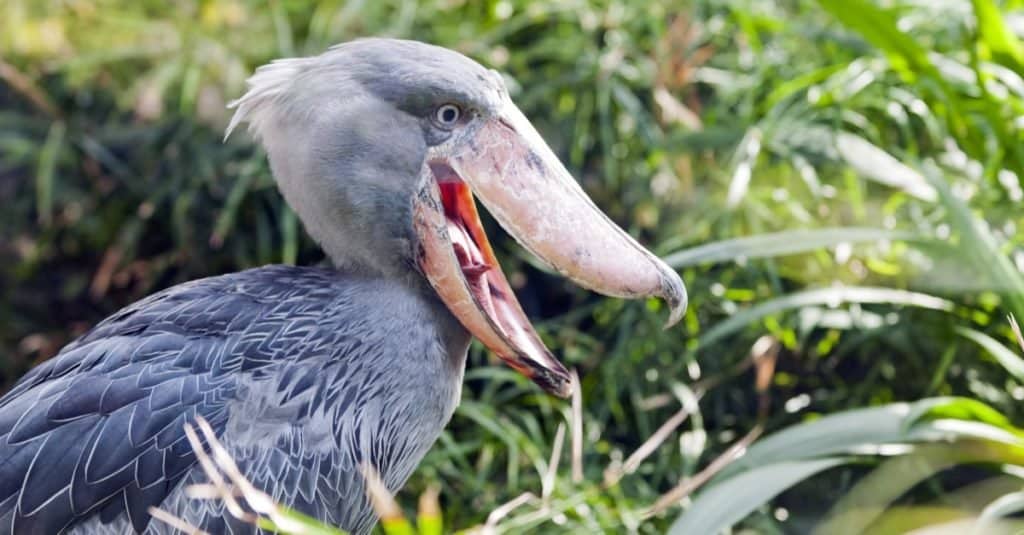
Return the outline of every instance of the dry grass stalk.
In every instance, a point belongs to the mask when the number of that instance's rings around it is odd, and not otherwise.
[[[572,483],[577,484],[582,482],[584,477],[583,470],[583,430],[582,397],[580,381],[577,372],[573,370],[571,376],[573,391],[571,402],[571,438],[572,444],[571,448],[572,462]]]
[[[565,427],[564,423],[560,423],[557,429],[552,448],[552,452],[547,469],[542,479],[542,500],[546,502],[550,497],[554,487],[564,442],[565,431]]]
[[[190,497],[197,498],[203,494],[215,494],[210,499],[219,499],[224,503],[225,507],[231,515],[247,523],[256,524],[259,519],[258,515],[244,508],[237,498],[244,498],[244,488],[233,484],[232,472],[237,473],[238,477],[244,479],[231,458],[226,456],[230,465],[224,464],[223,460],[217,456],[214,442],[223,449],[207,422],[201,417],[197,417],[196,423],[211,451],[207,452],[195,430],[190,424],[185,424],[185,433],[197,457],[198,462],[212,483],[194,490],[191,486],[185,490]]]
[[[705,467],[702,471],[692,477],[683,480],[675,487],[660,497],[650,509],[644,513],[643,517],[647,518],[656,515],[673,506],[706,483],[724,468],[744,454],[751,443],[759,437],[763,430],[762,426],[758,424],[748,433]]]
[[[688,130],[699,131],[703,129],[703,125],[699,116],[674,96],[663,86],[657,86],[653,92],[653,97],[661,112],[662,122],[667,123],[675,122],[685,126]]]
[[[7,83],[11,88],[22,95],[32,103],[32,105],[52,118],[57,118],[61,116],[60,112],[45,93],[31,78],[0,58],[0,79]]]
[[[526,492],[509,501],[495,509],[489,514],[486,522],[481,531],[482,534],[490,534],[495,533],[496,526],[513,511],[518,508],[528,504],[537,504],[541,510],[547,510],[542,501],[536,495],[530,492]]]
[[[682,406],[677,412],[664,423],[635,451],[620,465],[609,466],[604,473],[604,484],[606,488],[616,484],[626,475],[633,473],[647,457],[654,453],[669,436],[695,411],[700,395],[680,384],[674,388],[674,399],[677,399]]]
[[[638,408],[643,411],[648,411],[660,408],[673,404],[676,399],[671,393],[662,393],[640,399],[637,403]]]
[[[609,487],[615,484],[625,476],[632,474],[639,467],[641,462],[657,450],[689,416],[691,411],[684,407],[674,414],[664,423],[635,451],[626,460],[621,467],[610,468],[604,472],[604,486]]]
[[[559,424],[553,443],[552,452],[546,472],[542,477],[542,489],[540,498],[531,492],[524,493],[492,510],[485,524],[467,532],[479,535],[492,535],[498,532],[498,525],[515,510],[532,503],[538,505],[536,509],[518,518],[528,522],[550,516],[552,512],[547,505],[554,488],[563,448],[566,429],[564,424]],[[573,391],[570,416],[572,471],[573,484],[583,481],[582,453],[582,401],[579,377],[574,369],[571,378]]]
[[[643,516],[647,518],[660,513],[677,503],[705,484],[724,468],[744,454],[748,446],[759,437],[763,431],[763,422],[769,411],[771,402],[770,390],[777,360],[781,347],[780,343],[774,336],[766,335],[759,338],[753,345],[749,357],[737,368],[743,370],[751,366],[755,367],[755,388],[759,396],[758,419],[759,423],[744,436],[711,462],[701,471],[692,477],[685,479],[659,498]],[[665,440],[658,435],[678,418],[682,424],[682,415],[688,408],[684,402],[684,407],[644,444],[641,449],[657,437]],[[635,461],[635,465],[630,463],[640,450],[623,464],[623,471],[634,471],[639,465],[639,460]],[[674,427],[666,432],[666,437]]]
[[[267,519],[281,530],[300,535],[306,531],[305,526],[286,516],[283,511],[270,496],[256,489],[240,471],[230,454],[218,440],[212,428],[206,420],[197,415],[196,426],[185,424],[184,428],[186,436],[195,453],[197,461],[209,479],[210,483],[191,485],[186,488],[187,495],[195,499],[220,500],[232,516],[247,523],[258,526]],[[162,510],[151,508],[150,512],[155,518],[187,533],[202,534],[201,530],[190,525],[182,519]]]
[[[550,516],[552,512],[544,501],[531,492],[526,492],[492,510],[485,523],[463,531],[462,533],[476,535],[496,535],[499,531],[499,526],[514,510],[529,504],[535,504],[538,508],[518,518],[530,521]]]
[[[1016,340],[1022,351],[1024,351],[1024,335],[1017,321],[1013,315],[1009,313],[1008,320],[1014,333]]]
[[[750,358],[755,367],[755,389],[758,394],[758,418],[761,422],[766,418],[770,409],[770,390],[778,356],[782,345],[775,336],[765,335],[758,339],[752,347]]]
[[[698,399],[705,392],[712,390],[726,380],[741,375],[752,367],[756,368],[755,386],[759,392],[765,392],[770,385],[781,344],[774,336],[764,335],[754,343],[748,356],[725,372],[697,381],[691,385],[692,390],[697,393]],[[644,401],[653,408],[667,404],[672,398],[667,394],[653,396]]]
[[[371,465],[364,462],[361,466],[361,471],[364,477],[366,484],[366,492],[377,515],[383,521],[396,520],[404,518],[404,514],[401,508],[387,488],[376,469]]]
[[[632,453],[620,467],[610,467],[605,471],[604,484],[607,488],[614,485],[624,476],[633,473],[647,457],[653,453],[690,415],[690,409],[684,406],[671,417],[636,450]]]
[[[189,535],[210,535],[210,534],[194,526],[172,514],[156,507],[149,507],[148,512],[156,520],[163,522],[180,531]]]
[[[419,497],[418,504],[418,512],[420,516],[433,516],[440,517],[442,513],[439,502],[440,488],[437,484],[430,484]]]

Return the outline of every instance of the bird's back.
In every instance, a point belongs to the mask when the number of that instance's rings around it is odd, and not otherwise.
[[[378,279],[350,276],[323,269],[272,266],[181,284],[123,309],[25,376],[0,402],[0,533],[38,533],[157,532],[164,529],[145,512],[156,505],[212,533],[240,532],[217,503],[187,499],[182,488],[206,480],[183,433],[183,425],[199,416],[208,420],[248,478],[281,502],[356,533],[368,530],[375,521],[364,496],[359,464],[365,462],[375,465],[392,491],[400,487],[441,431],[457,402],[465,349],[465,335],[451,334],[447,314],[416,293]]]

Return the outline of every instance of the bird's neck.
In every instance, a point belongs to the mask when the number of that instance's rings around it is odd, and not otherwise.
[[[324,176],[328,173],[311,161],[317,161],[311,147],[285,142],[300,136],[286,124],[264,134],[264,143],[278,188],[291,208],[295,211],[310,236],[317,242],[339,272],[355,276],[379,278],[408,289],[432,308],[434,321],[439,322],[446,349],[459,367],[463,366],[470,335],[443,303],[410,258],[411,244],[403,231],[402,222],[411,220],[410,204],[401,200],[406,197],[387,192],[379,196],[368,190],[355,193],[338,186],[347,182]],[[359,195],[364,197],[361,202],[352,198]]]
[[[376,279],[386,281],[391,287],[404,289],[409,301],[404,305],[428,311],[427,317],[436,327],[438,340],[448,355],[453,371],[462,375],[471,338],[471,334],[451,312],[439,297],[434,289],[420,272],[411,266],[407,269],[395,269],[385,272],[374,266],[363,263],[357,258],[344,258],[338,259],[331,256],[334,268],[343,277],[357,281],[361,279]],[[404,306],[401,304],[391,303],[387,306]]]
[[[370,187],[360,187],[368,182],[350,177],[340,179],[329,175],[334,171],[315,164],[318,160],[311,147],[288,144],[279,138],[297,134],[284,127],[266,135],[264,139],[273,174],[279,190],[302,222],[305,229],[338,269],[348,272],[399,280],[408,286],[418,286],[423,278],[409,259],[411,246],[402,226],[411,216],[409,202],[403,202],[403,197],[386,190],[377,191]]]

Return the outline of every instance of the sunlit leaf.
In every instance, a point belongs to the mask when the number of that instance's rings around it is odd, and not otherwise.
[[[936,200],[936,193],[932,187],[921,174],[907,166],[883,150],[859,136],[844,132],[839,132],[836,137],[836,148],[842,158],[862,176],[883,184],[900,189],[923,200],[930,201]]]
[[[922,441],[948,440],[969,438],[1024,445],[1020,438],[1004,429],[1005,419],[996,426],[980,421],[966,420],[978,412],[988,415],[983,409],[991,409],[977,401],[960,398],[931,398],[911,403],[900,403],[868,408],[851,410],[829,415],[790,427],[761,439],[749,448],[746,454],[721,473],[719,479],[751,468],[772,463],[843,454],[862,454],[885,455],[906,453],[906,449],[896,445]],[[961,409],[958,414],[955,409],[963,403],[981,405],[972,411]],[[928,414],[943,414],[943,408],[947,417],[942,419],[925,419]]]
[[[667,255],[663,259],[672,267],[678,269],[700,264],[789,255],[812,251],[845,243],[875,242],[882,240],[911,240],[916,238],[912,233],[884,229],[849,227],[836,227],[816,229],[802,229],[752,236],[748,236],[712,242]]]
[[[674,522],[668,531],[669,535],[717,534],[733,525],[789,487],[816,474],[849,461],[847,458],[839,457],[777,463],[755,468],[723,482],[715,484],[699,495],[680,517]]]
[[[895,14],[882,9],[876,4],[868,0],[818,0],[819,4],[827,11],[842,22],[847,27],[856,31],[872,44],[882,50],[896,69],[904,74],[909,80],[917,73],[935,74],[934,68],[929,60],[925,51],[912,37],[899,30]]]
[[[1024,511],[1024,491],[1004,495],[988,504],[982,511],[974,528],[973,533],[980,535],[988,532],[989,525],[997,522],[998,520]]]
[[[952,302],[932,295],[889,288],[869,287],[836,287],[801,291],[766,300],[742,310],[731,317],[714,325],[700,337],[700,344],[708,345],[742,329],[752,323],[777,313],[809,306],[827,305],[832,306],[839,306],[850,303],[910,306],[942,311],[950,311],[954,306]]]
[[[1024,316],[1024,273],[1014,265],[1002,251],[995,234],[987,230],[987,223],[976,215],[962,198],[954,193],[952,189],[938,170],[926,167],[927,176],[937,191],[941,202],[948,210],[951,224],[961,236],[960,242],[966,250],[964,260],[995,282],[995,288],[1001,291],[1007,298],[1010,311],[1019,316]]]
[[[966,327],[957,327],[956,332],[962,336],[976,343],[984,349],[1003,366],[1005,370],[1020,381],[1024,381],[1024,359],[1015,352],[1002,343],[982,332]]]
[[[1024,46],[1016,35],[1009,29],[997,4],[992,0],[971,0],[977,20],[977,27],[982,40],[996,59],[1006,64],[1019,72],[1024,72]]]
[[[901,496],[932,476],[958,465],[971,464],[1019,463],[1022,459],[1020,448],[1010,448],[1003,444],[977,440],[965,440],[952,443],[935,443],[918,446],[905,456],[888,459],[882,463],[870,474],[861,480],[835,504],[830,512],[815,528],[815,535],[858,535],[867,531],[886,509]],[[943,522],[943,518],[934,518],[933,522]]]

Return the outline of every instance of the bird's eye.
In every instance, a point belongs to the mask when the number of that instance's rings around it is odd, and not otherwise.
[[[435,118],[438,124],[445,127],[450,127],[455,125],[461,117],[462,112],[460,108],[453,104],[445,104],[438,107],[435,114]]]

